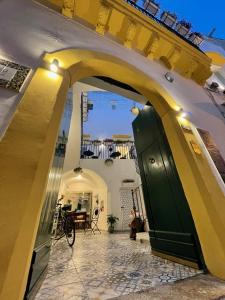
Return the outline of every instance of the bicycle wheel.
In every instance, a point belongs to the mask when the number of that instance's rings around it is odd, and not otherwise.
[[[53,232],[52,239],[54,240],[58,240],[62,238],[65,234],[64,227],[64,221],[65,223],[64,219],[60,219],[57,225],[57,229],[56,227],[54,234]]]
[[[75,225],[72,217],[66,217],[65,222],[65,226],[64,230],[66,237],[68,243],[71,248],[74,244],[75,240]]]

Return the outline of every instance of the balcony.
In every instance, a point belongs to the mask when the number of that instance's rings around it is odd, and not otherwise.
[[[127,48],[131,49],[151,60],[157,61],[168,69],[176,71],[185,78],[190,78],[200,85],[204,85],[206,80],[212,74],[210,69],[211,59],[204,54],[193,42],[196,38],[188,39],[182,35],[176,30],[167,25],[157,18],[153,16],[146,10],[137,5],[135,1],[129,0],[77,0],[73,1],[53,0],[38,0],[65,16],[83,24],[90,29],[95,30],[99,35],[104,35]],[[71,22],[71,26],[76,26],[76,23]]]
[[[173,33],[199,51],[201,52],[203,51],[199,48],[200,42],[199,45],[197,44],[192,40],[179,33],[178,31],[173,28],[173,26],[169,26],[164,22],[157,17],[152,14],[147,10],[140,6],[135,3],[138,1],[132,0],[123,0],[145,15],[153,20]]]
[[[135,148],[134,143],[133,141],[116,141],[109,139],[103,141],[95,140],[84,140],[82,141],[81,152],[81,159],[100,159],[104,160],[109,159],[136,159],[136,152]]]

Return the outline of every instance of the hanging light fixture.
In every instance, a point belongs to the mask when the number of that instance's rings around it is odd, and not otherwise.
[[[112,103],[111,104],[112,110],[115,110],[116,108],[116,102],[114,100],[110,102]]]
[[[137,116],[138,115],[140,111],[138,107],[136,105],[134,101],[132,108],[130,109],[132,110],[130,110],[133,115]]]
[[[81,175],[83,173],[83,169],[80,167],[78,167],[73,170],[76,176]]]

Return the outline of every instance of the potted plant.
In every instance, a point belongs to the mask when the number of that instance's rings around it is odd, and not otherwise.
[[[117,222],[117,221],[120,219],[112,214],[111,214],[107,216],[107,224],[109,225],[108,230],[109,233],[113,233],[114,231],[114,227]]]
[[[165,22],[163,23],[170,27],[173,27],[176,22],[177,18],[176,14],[172,13],[168,11],[163,11],[163,13],[162,13],[160,18],[162,22]]]
[[[157,3],[153,0],[145,0],[144,5],[144,9],[148,11],[148,12],[154,16],[158,13],[160,7],[158,3]]]
[[[176,23],[176,28],[174,28],[178,31],[177,32],[184,36],[186,36],[189,32],[191,28],[191,23],[184,21],[186,20],[182,20]]]
[[[200,34],[202,33],[196,32],[192,32],[189,36],[189,40],[196,45],[199,46],[202,42],[204,40],[202,35]]]

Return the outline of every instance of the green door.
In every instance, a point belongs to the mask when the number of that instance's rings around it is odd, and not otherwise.
[[[177,171],[167,139],[160,119],[153,108],[154,107],[148,106],[140,113],[133,123],[133,128],[142,182],[145,203],[148,219],[150,226],[150,240],[152,249],[158,252],[173,256],[196,263],[202,268],[204,264],[198,239],[193,220]]]

